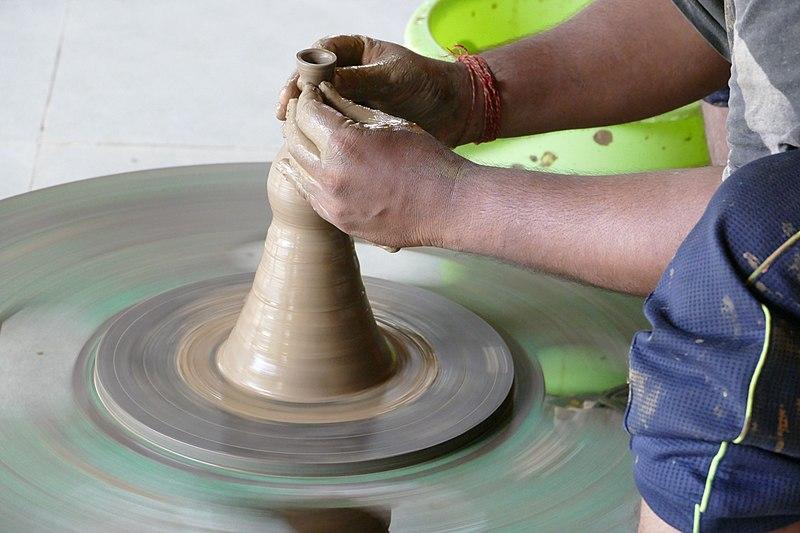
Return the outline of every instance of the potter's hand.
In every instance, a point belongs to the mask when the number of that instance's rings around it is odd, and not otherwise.
[[[413,123],[361,106],[341,97],[329,83],[323,83],[319,89],[306,84],[299,98],[289,100],[284,131],[289,151],[300,168],[284,171],[321,216],[345,232],[386,247],[439,246],[448,241],[447,231],[458,231],[452,227],[455,185],[459,173],[470,164]]]
[[[468,124],[472,102],[472,89],[469,74],[464,65],[427,58],[396,44],[377,40],[362,36],[337,36],[320,40],[313,46],[330,50],[337,55],[337,66],[333,83],[337,91],[345,97],[365,105],[414,122],[443,142],[451,146],[473,141],[477,136],[477,125]],[[277,114],[279,119],[284,120],[286,115],[286,105],[289,100],[298,96],[297,73],[294,73],[281,93]]]

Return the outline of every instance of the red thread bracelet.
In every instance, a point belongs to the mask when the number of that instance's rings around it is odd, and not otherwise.
[[[469,72],[472,88],[472,108],[470,112],[470,119],[475,110],[479,91],[483,93],[484,113],[483,129],[476,143],[480,143],[492,141],[498,138],[500,133],[501,100],[496,79],[484,58],[479,55],[469,54],[468,50],[462,45],[456,45],[451,52],[456,56],[456,60],[466,66]]]

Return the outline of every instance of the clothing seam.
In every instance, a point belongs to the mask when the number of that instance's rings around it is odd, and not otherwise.
[[[756,387],[769,350],[771,334],[771,313],[765,304],[760,305],[765,318],[764,339],[760,355],[749,384],[743,425],[739,434],[731,443],[735,445],[743,441],[749,430]],[[702,496],[700,502],[694,505],[693,533],[700,533],[700,522],[703,514],[707,510],[715,477],[720,463],[725,455],[729,445],[729,441],[722,441],[717,452],[710,463]]]
[[[722,441],[717,452],[710,463],[702,496],[700,503],[695,503],[694,510],[693,533],[700,533],[700,523],[701,515],[707,510],[714,479],[716,475],[719,464],[727,451],[728,441]]]
[[[732,52],[727,34],[727,22],[722,28],[725,34],[725,41],[719,40],[713,29],[708,28],[707,22],[717,23],[715,18],[702,4],[694,4],[697,9],[696,14],[684,3],[677,0],[673,0],[673,4],[685,19],[700,36],[724,59],[730,63]],[[695,16],[697,13],[702,20],[702,26],[700,20]]]
[[[761,352],[749,384],[746,405],[745,416],[742,428],[739,434],[733,441],[734,445],[742,442],[749,431],[750,424],[752,417],[752,411],[754,400],[755,390],[767,356],[769,349],[771,333],[771,313],[765,304],[760,304],[765,318],[765,327],[764,340]]]

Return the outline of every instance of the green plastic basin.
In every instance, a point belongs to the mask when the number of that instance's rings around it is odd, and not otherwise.
[[[527,168],[564,173],[608,174],[708,165],[709,160],[699,103],[695,103],[659,116],[635,122],[599,128],[571,130],[500,140],[479,145],[466,145],[456,148],[457,152],[479,163],[501,166],[523,166]],[[405,35],[406,46],[422,55],[442,59],[453,59],[447,50],[461,43],[473,53],[504,44],[551,28],[571,17],[589,4],[590,0],[428,0],[418,8],[407,25]]]

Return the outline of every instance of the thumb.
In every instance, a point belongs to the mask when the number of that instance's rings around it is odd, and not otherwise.
[[[339,93],[333,85],[328,82],[324,82],[319,85],[319,90],[324,96],[327,103],[342,114],[356,122],[369,124],[378,122],[383,114],[377,111],[361,105],[357,104],[351,100],[344,97]]]
[[[421,128],[415,124],[404,119],[390,115],[381,111],[357,104],[352,101],[341,96],[331,84],[327,82],[322,82],[319,87],[319,91],[324,95],[326,103],[333,108],[346,117],[358,123],[375,126],[388,126],[396,128],[403,127],[421,131]]]

